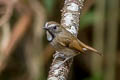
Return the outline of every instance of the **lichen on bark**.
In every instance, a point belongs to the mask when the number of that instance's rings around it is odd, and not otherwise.
[[[77,37],[79,26],[80,18],[81,8],[82,10],[84,0],[65,0],[63,9],[60,11],[62,11],[61,20],[61,25],[67,30],[75,36]],[[56,51],[56,52],[53,57],[54,57],[52,64],[50,68],[49,74],[48,76],[48,80],[67,80],[68,75],[70,70],[71,65],[73,61],[73,58],[71,58],[71,59],[67,61],[63,64],[59,66],[59,64],[61,64],[65,59],[66,58],[62,56],[65,56],[64,53],[61,53]]]

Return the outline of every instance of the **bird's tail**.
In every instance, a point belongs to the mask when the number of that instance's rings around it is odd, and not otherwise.
[[[104,55],[97,50],[89,46],[87,48],[86,46],[87,52],[94,53],[98,54],[98,55],[102,56]]]
[[[90,53],[95,53],[101,55],[99,56],[103,56],[104,55],[97,50],[96,49],[89,46],[80,41],[80,45],[81,44],[83,48],[82,48],[84,53],[87,53],[85,52]]]

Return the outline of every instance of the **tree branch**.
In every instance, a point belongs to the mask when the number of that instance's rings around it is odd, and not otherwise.
[[[67,30],[77,37],[79,24],[80,18],[81,8],[82,10],[84,0],[65,0],[63,10],[62,8],[62,12],[61,25],[67,29],[65,30]],[[68,74],[70,70],[71,65],[73,61],[73,59],[71,59],[67,61],[62,65],[59,66],[59,64],[63,62],[65,59],[64,60],[63,56],[66,57],[63,53],[57,52],[56,52],[54,56],[54,58],[51,66],[50,69],[48,77],[48,80],[67,80]]]

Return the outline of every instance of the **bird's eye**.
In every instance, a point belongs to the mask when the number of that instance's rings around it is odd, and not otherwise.
[[[58,27],[54,26],[53,29],[56,29]]]

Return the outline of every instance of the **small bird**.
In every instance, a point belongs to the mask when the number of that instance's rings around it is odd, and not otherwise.
[[[43,28],[46,30],[47,36],[48,41],[50,41],[50,43],[54,48],[55,50],[59,52],[64,53],[64,55],[65,55],[70,58],[75,56],[81,53],[89,53],[93,52],[98,54],[101,55],[103,54],[100,53],[95,49],[85,44],[76,38],[73,34],[66,30],[63,26],[56,22],[50,21],[51,22],[47,22]]]

